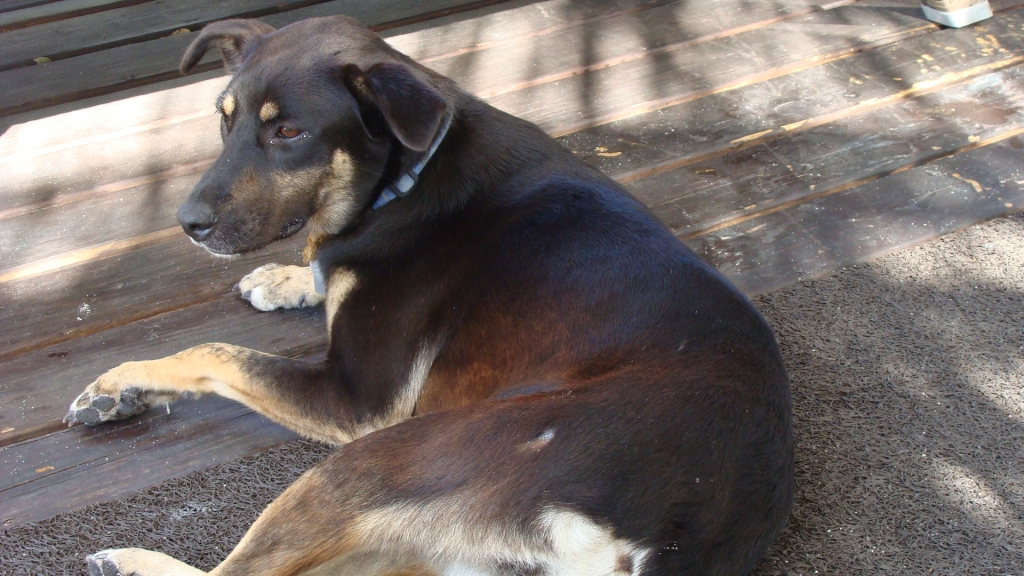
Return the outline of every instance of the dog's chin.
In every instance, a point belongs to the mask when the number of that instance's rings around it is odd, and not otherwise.
[[[204,243],[198,241],[193,238],[189,237],[190,241],[195,245],[200,247],[207,251],[211,255],[217,258],[231,260],[235,259],[241,256],[244,253],[240,251],[228,252],[222,252],[208,246]]]
[[[224,246],[222,242],[218,242],[214,238],[201,242],[189,237],[192,243],[201,247],[214,257],[226,259],[234,259],[248,253],[254,252],[274,242],[288,238],[296,234],[304,228],[307,220],[303,218],[295,218],[282,227],[281,231],[277,236],[261,242],[240,246]]]

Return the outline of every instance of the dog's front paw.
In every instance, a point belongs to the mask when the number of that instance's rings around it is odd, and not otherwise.
[[[175,392],[146,390],[132,382],[131,372],[128,368],[129,362],[106,373],[91,384],[72,403],[63,421],[70,426],[79,423],[94,426],[105,422],[125,419],[145,411],[151,404],[168,404],[178,399],[182,394]]]
[[[317,306],[324,300],[324,296],[315,291],[312,272],[309,267],[291,266],[276,264],[268,264],[258,268],[243,278],[237,285],[243,298],[248,301],[258,310],[269,311],[281,308],[299,308]]]

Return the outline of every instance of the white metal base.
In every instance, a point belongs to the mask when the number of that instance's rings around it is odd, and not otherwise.
[[[988,18],[993,15],[989,2],[985,1],[962,9],[951,12],[945,12],[936,10],[922,3],[922,9],[927,19],[934,22],[950,27],[959,28]]]

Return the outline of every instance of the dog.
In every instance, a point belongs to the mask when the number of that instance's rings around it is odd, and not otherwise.
[[[215,393],[238,401],[304,436],[340,447],[272,502],[213,575],[736,575],[749,573],[780,533],[790,512],[793,487],[793,445],[789,383],[772,329],[744,295],[688,249],[635,198],[528,122],[503,113],[460,90],[454,82],[412,61],[352,18],[330,17],[299,22],[277,30],[255,20],[226,20],[204,27],[185,54],[180,69],[188,72],[208,50],[219,49],[232,79],[218,102],[224,150],[178,210],[178,220],[193,241],[216,255],[244,254],[307,229],[306,266],[264,265],[240,281],[241,295],[260,310],[321,305],[326,309],[330,349],[323,363],[293,360],[225,344],[204,344],[159,360],[124,363],[96,379],[72,405],[66,421],[96,425],[191,395]],[[166,555],[137,549],[106,550],[88,557],[90,575],[183,576],[204,573]]]

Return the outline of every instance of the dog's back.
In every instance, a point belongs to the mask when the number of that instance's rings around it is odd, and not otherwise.
[[[420,342],[427,333],[439,349],[416,404],[417,414],[429,414],[357,441],[359,456],[349,453],[346,459],[369,460],[409,484],[380,487],[380,493],[415,507],[439,506],[496,519],[484,532],[544,522],[545,509],[582,530],[607,529],[614,535],[617,567],[628,574],[642,566],[644,574],[742,574],[749,571],[780,531],[788,515],[792,490],[792,446],[788,382],[771,329],[747,298],[688,249],[619,185],[581,163],[534,127],[467,97],[460,109],[472,119],[471,130],[456,123],[439,152],[439,167],[423,181],[424,190],[453,188],[470,170],[477,188],[461,208],[419,223],[414,233],[390,244],[388,258],[339,257],[336,263],[367,279],[345,299],[346,321],[333,325],[333,337],[352,342],[350,331],[371,328],[382,340]],[[382,294],[394,307],[382,306]]]

